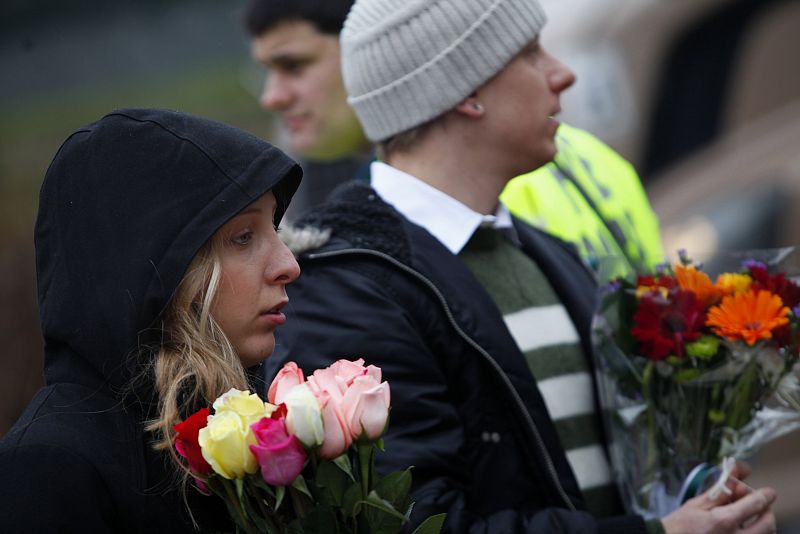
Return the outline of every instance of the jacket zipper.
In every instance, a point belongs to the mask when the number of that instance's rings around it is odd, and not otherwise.
[[[458,334],[483,357],[495,371],[510,392],[518,408],[524,417],[534,438],[536,444],[545,462],[546,468],[559,495],[569,510],[577,511],[574,505],[563,488],[557,475],[555,467],[536,425],[521,398],[508,377],[500,366],[488,352],[462,330],[455,320],[444,296],[435,284],[422,274],[406,265],[389,255],[375,250],[350,248],[334,251],[307,254],[304,256],[310,260],[353,254],[371,255],[387,261],[396,267],[416,278],[428,287],[434,294],[441,304],[450,323]]]

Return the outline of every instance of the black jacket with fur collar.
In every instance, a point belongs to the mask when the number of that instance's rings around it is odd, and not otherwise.
[[[366,185],[354,183],[341,187],[327,205],[299,221],[304,239],[316,232],[328,241],[299,255],[302,274],[289,288],[288,321],[278,333],[277,351],[268,362],[269,378],[287,361],[294,360],[308,373],[339,358],[363,357],[367,363],[381,367],[392,392],[391,421],[385,438],[386,452],[379,457],[379,468],[386,472],[413,466],[415,508],[411,524],[435,513],[448,512],[447,532],[645,532],[642,518],[629,516],[597,521],[583,509],[582,498],[535,381],[493,301],[461,261],[422,228],[408,221]],[[567,245],[514,220],[523,249],[544,272],[577,325],[585,351],[589,349],[589,328],[595,293],[594,279]]]

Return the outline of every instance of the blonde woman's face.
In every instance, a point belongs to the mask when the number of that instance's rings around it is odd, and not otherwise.
[[[276,206],[275,196],[270,192],[258,199],[226,223],[217,233],[222,243],[220,255],[221,278],[210,312],[233,345],[246,368],[260,363],[272,353],[275,345],[274,333],[276,328],[287,320],[282,310],[288,301],[284,286],[299,277],[299,267],[292,254],[280,239],[273,223]]]

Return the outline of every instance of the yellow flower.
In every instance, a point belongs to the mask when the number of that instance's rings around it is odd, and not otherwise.
[[[745,292],[751,287],[752,279],[749,275],[736,273],[724,273],[717,276],[716,287],[726,295]]]
[[[744,340],[748,345],[752,345],[761,339],[771,339],[773,330],[788,323],[789,308],[783,305],[781,298],[768,291],[763,290],[756,292],[749,290],[742,293],[737,293],[723,298],[719,306],[715,306],[709,310],[707,324],[716,333],[731,340]]]
[[[198,439],[203,457],[211,466],[214,471],[225,478],[232,479],[242,478],[248,473],[256,472],[258,465],[255,457],[249,449],[249,445],[256,444],[256,439],[249,425],[259,420],[248,421],[232,411],[223,411],[218,414],[209,417],[208,425],[199,432]]]
[[[219,475],[229,479],[243,478],[247,473],[255,473],[259,466],[248,446],[257,442],[250,426],[273,412],[275,407],[264,403],[258,396],[247,391],[232,389],[214,401],[215,415],[209,416],[207,426],[199,431],[198,439],[203,457]]]
[[[259,415],[259,419],[265,416],[265,403],[261,400],[257,394],[239,390],[232,389],[227,392],[215,400],[213,407],[216,413],[223,411],[233,411],[243,416]]]
[[[636,292],[636,297],[641,298],[645,295],[656,292],[660,293],[663,298],[667,298],[669,293],[667,288],[659,286],[646,286],[642,285],[637,287]]]

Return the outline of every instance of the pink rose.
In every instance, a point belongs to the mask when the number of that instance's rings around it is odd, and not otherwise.
[[[342,379],[347,386],[351,385],[353,380],[358,376],[361,376],[367,373],[367,368],[364,367],[364,360],[361,358],[351,361],[341,359],[333,363],[329,368],[334,374]]]
[[[275,419],[264,418],[250,426],[256,438],[256,445],[250,445],[250,450],[255,456],[260,466],[263,479],[269,484],[277,486],[285,486],[292,483],[302,470],[306,459],[306,454],[299,440],[293,435],[288,434],[283,418]]]
[[[387,382],[380,383],[372,374],[355,377],[352,384],[347,390],[341,404],[345,420],[354,440],[365,439],[372,441],[376,440],[385,431],[390,403],[390,390]]]
[[[321,447],[319,453],[322,458],[329,459],[333,459],[343,454],[352,443],[352,437],[341,410],[340,404],[333,399],[328,392],[322,391],[317,398],[322,406],[322,410],[324,431],[324,439]]]
[[[359,359],[352,361],[341,359],[335,362],[325,369],[318,369],[308,379],[309,384],[315,394],[326,390],[331,396],[340,401],[346,391],[357,377],[366,375],[373,376],[377,382],[381,381],[381,369],[372,365],[365,367],[363,359]]]
[[[313,394],[319,399],[322,393],[327,393],[335,402],[340,403],[347,388],[347,382],[343,377],[339,376],[330,368],[318,369],[309,377],[307,382]]]
[[[372,365],[364,367],[364,359],[359,359],[352,361],[341,359],[324,369],[317,369],[308,379],[307,383],[323,409],[324,428],[325,436],[320,455],[326,458],[334,458],[346,450],[354,439],[365,438],[373,441],[382,434],[386,425],[390,401],[389,386],[386,382],[381,383],[382,375],[381,369]]]
[[[268,391],[268,399],[271,404],[280,404],[289,390],[305,381],[303,371],[293,362],[287,362],[279,372],[271,384]]]

